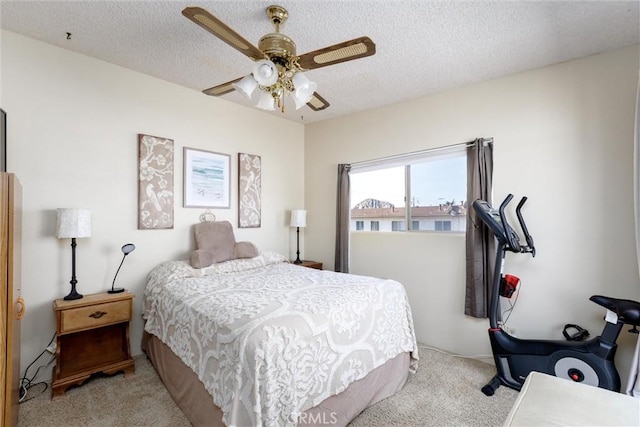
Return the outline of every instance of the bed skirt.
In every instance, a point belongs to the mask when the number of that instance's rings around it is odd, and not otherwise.
[[[404,385],[408,377],[410,358],[409,353],[402,353],[371,372],[365,377],[351,384],[346,390],[323,401],[317,406],[304,412],[298,419],[298,426],[345,426],[367,407],[398,392]],[[222,419],[222,411],[214,403],[212,398],[194,372],[179,359],[161,340],[145,331],[143,334],[142,347],[155,368],[173,399],[191,423],[195,426],[224,426]]]

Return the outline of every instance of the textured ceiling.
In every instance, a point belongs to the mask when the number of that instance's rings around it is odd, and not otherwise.
[[[338,117],[473,83],[635,44],[640,42],[639,1],[322,1],[318,0],[148,1],[105,2],[101,1],[1,1],[0,5],[0,24],[4,29],[131,69],[199,91],[247,74],[253,65],[251,60],[184,17],[181,12],[186,6],[199,6],[209,11],[256,45],[261,36],[274,30],[264,11],[270,4],[279,4],[288,10],[289,18],[280,31],[296,40],[298,55],[365,35],[375,41],[377,53],[373,56],[306,72],[307,76],[318,84],[318,91],[332,106],[316,113],[306,106],[297,111],[288,103],[286,113],[274,112],[267,113],[306,123]],[[253,105],[234,91],[221,97],[231,102]]]

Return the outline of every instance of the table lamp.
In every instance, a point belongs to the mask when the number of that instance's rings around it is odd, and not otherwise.
[[[71,291],[63,300],[74,300],[82,298],[82,294],[78,293],[76,289],[77,280],[76,277],[76,238],[84,238],[91,237],[91,212],[86,209],[81,209],[59,208],[57,211],[57,231],[56,235],[58,239],[67,238],[71,238],[72,258],[72,264]]]
[[[292,210],[291,212],[290,227],[297,227],[297,249],[296,253],[297,257],[293,264],[301,264],[302,262],[299,256],[300,255],[299,246],[299,231],[300,227],[306,227],[306,210]]]

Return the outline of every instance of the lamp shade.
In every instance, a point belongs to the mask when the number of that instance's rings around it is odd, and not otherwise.
[[[290,227],[306,227],[306,210],[292,210],[291,213]]]
[[[57,211],[57,227],[56,236],[58,239],[65,238],[82,238],[91,237],[91,212],[86,209],[77,209],[59,208]]]
[[[294,101],[295,101],[296,109],[300,109],[302,107],[312,99],[313,95],[317,88],[317,83],[310,81],[303,73],[299,72],[294,75],[293,81],[295,88],[293,95]]]
[[[130,243],[129,243],[122,246],[121,250],[125,256],[134,251],[136,247],[135,246],[134,244]]]
[[[274,105],[275,103],[273,96],[269,92],[265,92],[263,91],[260,95],[259,101],[256,105],[257,108],[269,111],[274,111],[275,109]]]
[[[237,91],[244,95],[247,99],[251,99],[252,94],[257,86],[257,82],[250,73],[238,82],[232,84],[236,91]]]
[[[270,86],[276,83],[278,79],[278,70],[275,64],[271,61],[262,59],[256,62],[254,66],[252,74],[259,85],[264,86]]]

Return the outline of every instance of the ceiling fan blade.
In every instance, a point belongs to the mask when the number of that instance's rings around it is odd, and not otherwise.
[[[220,96],[226,94],[236,89],[232,85],[242,79],[241,77],[225,83],[203,90],[202,92],[207,95],[214,96]]]
[[[316,92],[314,92],[312,99],[307,103],[307,107],[308,105],[312,110],[316,111],[320,111],[325,109],[331,105],[321,96]]]
[[[234,30],[213,15],[207,11],[199,7],[187,7],[181,12],[184,16],[222,40],[223,41],[254,60],[265,59],[266,55],[251,43],[245,39]]]
[[[309,70],[352,60],[373,55],[376,52],[375,45],[369,37],[362,37],[317,50],[301,55],[298,60],[298,64],[304,69]]]

